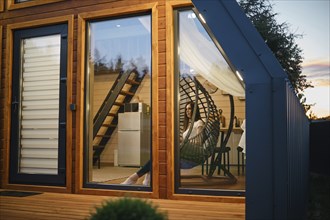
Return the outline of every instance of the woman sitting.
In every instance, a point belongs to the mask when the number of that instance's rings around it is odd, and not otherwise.
[[[184,131],[182,135],[181,141],[185,141],[187,135],[188,135],[191,123],[193,124],[188,140],[189,140],[195,137],[200,134],[203,130],[204,124],[203,120],[201,119],[200,112],[198,106],[196,109],[195,119],[194,122],[192,122],[192,115],[195,104],[191,101],[186,104],[185,108],[184,123],[183,125]],[[143,185],[148,186],[150,182],[151,161],[149,160],[142,168],[135,173],[131,175],[123,182],[121,184],[131,185],[136,183],[139,178],[146,174],[145,178],[143,182]],[[183,169],[189,169],[197,165],[199,165],[194,162],[189,161],[181,159],[180,162],[180,168]]]

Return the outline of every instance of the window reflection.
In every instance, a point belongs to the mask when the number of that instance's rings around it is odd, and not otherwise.
[[[245,190],[245,174],[242,169],[245,161],[245,149],[239,146],[243,131],[241,125],[245,118],[245,88],[242,82],[232,70],[225,59],[219,51],[192,10],[178,11],[177,35],[178,39],[177,45],[178,49],[178,94],[177,116],[176,165],[176,182],[177,190],[185,189],[210,190]]]
[[[105,184],[121,184],[129,176],[150,160],[151,138],[151,31],[150,15],[145,15],[102,21],[89,22],[88,28],[88,67],[86,83],[86,101],[85,140],[86,149],[85,158],[87,168],[86,179],[88,183]],[[134,184],[143,185],[142,180]]]

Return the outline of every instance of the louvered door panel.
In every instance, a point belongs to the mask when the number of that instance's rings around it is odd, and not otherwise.
[[[48,36],[32,38],[23,40],[22,48],[23,52],[21,57],[22,63],[21,117],[20,138],[19,173],[38,174],[57,174],[58,170],[58,166],[59,114],[59,106],[60,70],[60,56],[61,36],[58,34]]]

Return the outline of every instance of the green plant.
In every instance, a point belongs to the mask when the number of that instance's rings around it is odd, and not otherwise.
[[[321,220],[330,219],[330,176],[319,174],[312,173],[310,176],[310,194],[309,203],[308,220]]]
[[[103,203],[101,207],[96,207],[96,212],[91,215],[90,220],[166,220],[168,216],[164,213],[158,211],[158,208],[151,203],[140,199],[136,199],[124,197],[119,199],[109,200]]]

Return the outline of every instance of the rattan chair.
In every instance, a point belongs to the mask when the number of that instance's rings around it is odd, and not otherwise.
[[[180,118],[179,116],[180,124],[180,136],[182,137],[184,130],[184,116],[187,103],[194,102],[195,109],[192,110],[192,121],[194,121],[196,114],[196,110],[198,107],[201,118],[205,124],[201,133],[192,138],[189,138],[193,124],[192,122],[189,128],[188,133],[180,145],[180,160],[189,161],[191,165],[191,168],[198,165],[202,165],[202,174],[206,173],[207,178],[211,178],[217,166],[222,168],[226,176],[235,181],[237,179],[227,170],[225,166],[221,164],[222,160],[222,153],[225,152],[225,146],[230,136],[223,138],[225,139],[221,141],[220,146],[217,146],[220,132],[220,118],[218,110],[212,98],[196,77],[190,76],[184,76],[180,78],[179,88],[180,86]],[[210,166],[210,169],[206,169],[204,173],[204,165]],[[231,95],[230,103],[233,104]]]

